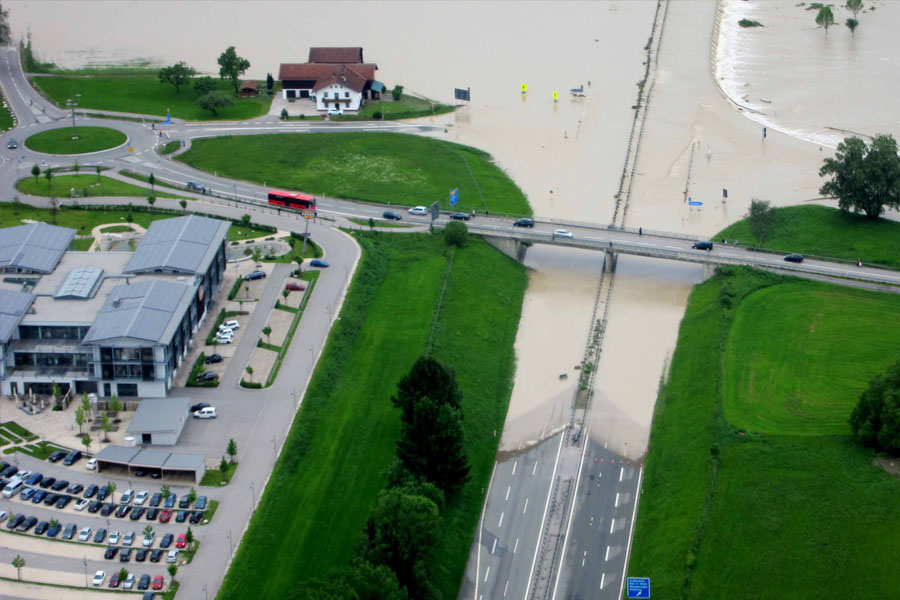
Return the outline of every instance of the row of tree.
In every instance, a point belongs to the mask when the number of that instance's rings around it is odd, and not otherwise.
[[[818,5],[818,11],[815,19],[817,24],[825,29],[826,36],[828,30],[835,22],[835,17],[830,5]],[[853,13],[853,17],[847,18],[845,25],[851,30],[851,34],[855,35],[855,30],[859,24],[859,22],[856,17],[864,8],[862,0],[848,0],[845,6],[849,11]]]
[[[182,60],[172,65],[159,69],[158,74],[160,82],[172,85],[177,93],[185,86],[192,82],[194,90],[197,96],[196,104],[205,110],[209,110],[216,116],[218,110],[233,105],[233,100],[231,96],[218,89],[218,84],[212,77],[206,76],[195,78],[197,71]],[[221,79],[230,81],[236,95],[239,91],[239,79],[250,66],[250,62],[237,54],[234,46],[230,46],[217,58],[220,66],[219,75]],[[272,78],[269,74],[267,86]]]
[[[331,574],[327,579],[315,579],[308,582],[292,596],[298,600],[396,600],[437,598],[439,594],[431,582],[427,561],[440,534],[446,501],[459,491],[469,479],[469,465],[465,450],[461,403],[462,395],[452,370],[434,359],[422,357],[398,384],[397,394],[390,399],[401,412],[401,432],[395,460],[386,477],[386,483],[366,524],[350,566]]]

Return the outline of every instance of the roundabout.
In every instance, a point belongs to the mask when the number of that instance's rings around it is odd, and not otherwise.
[[[118,147],[126,143],[128,139],[126,135],[119,130],[103,127],[79,126],[74,128],[68,127],[55,128],[35,134],[27,138],[24,143],[29,150],[49,154],[62,154],[67,155],[92,153]]]

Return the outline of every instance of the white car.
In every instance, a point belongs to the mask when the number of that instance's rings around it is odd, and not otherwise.
[[[229,331],[227,333],[221,332],[215,336],[216,342],[224,344],[229,344],[233,342],[234,336],[233,332]]]
[[[423,206],[417,206],[410,209],[408,213],[412,215],[425,216],[428,214],[427,208]]]
[[[241,324],[236,320],[231,320],[223,322],[219,327],[220,330],[226,329],[231,330],[239,329]]]
[[[142,506],[147,500],[149,495],[148,491],[144,490],[136,494],[134,500],[134,504],[138,506]]]
[[[8,518],[8,514],[7,511],[3,510],[4,511],[0,511],[0,523]]]
[[[104,570],[97,570],[93,578],[92,583],[94,587],[101,587],[105,580],[106,576]]]
[[[119,531],[115,531],[110,532],[109,536],[108,541],[110,545],[115,545],[119,543],[121,535]]]
[[[173,564],[177,562],[179,551],[174,549],[168,551],[166,562],[170,564]]]
[[[128,531],[125,535],[122,541],[122,545],[129,546],[133,544],[135,537],[135,531]]]
[[[87,470],[96,470],[97,468],[97,460],[96,458],[92,458],[87,461],[86,466]]]
[[[80,532],[78,538],[79,541],[88,541],[91,535],[92,528],[88,526],[84,526]]]
[[[132,499],[133,499],[134,493],[133,489],[126,489],[122,494],[120,498],[120,504],[127,504],[131,503]]]
[[[216,411],[215,407],[208,406],[197,411],[193,412],[193,418],[200,419],[216,419]]]
[[[79,500],[75,502],[74,507],[76,511],[82,511],[90,504],[90,500],[88,499],[79,499]]]
[[[553,234],[554,237],[572,238],[574,237],[573,233],[565,229],[556,229]]]
[[[125,580],[122,583],[123,589],[132,589],[135,583],[136,578],[134,573],[129,573]]]

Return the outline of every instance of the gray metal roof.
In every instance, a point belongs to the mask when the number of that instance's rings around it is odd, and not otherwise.
[[[82,266],[72,270],[66,278],[54,296],[55,298],[86,299],[93,296],[97,288],[103,274],[103,269],[99,267],[89,266]]]
[[[160,468],[165,464],[171,453],[163,451],[143,449],[136,456],[131,459],[130,464],[133,466]]]
[[[11,267],[44,273],[53,271],[63,254],[68,248],[77,231],[75,230],[39,222],[2,229],[0,237],[0,268]]]
[[[125,273],[134,273],[146,271],[169,270],[194,274],[203,273],[208,269],[230,226],[229,222],[221,220],[191,215],[155,221],[151,224],[134,254],[125,269]]]
[[[127,430],[130,434],[173,432],[178,430],[185,421],[188,408],[189,400],[185,398],[155,398],[155,399],[142,399]]]
[[[114,445],[109,445],[99,451],[95,456],[99,460],[114,462],[124,464],[129,464],[132,458],[136,456],[140,452],[140,448]]]
[[[205,458],[203,455],[191,454],[185,454],[171,453],[163,468],[170,469],[198,469],[205,466]]]
[[[0,343],[6,343],[11,337],[21,319],[30,307],[34,298],[33,294],[0,288]]]
[[[196,287],[183,284],[156,279],[137,283],[116,286],[111,292],[84,339],[82,343],[90,343],[119,338],[128,338],[164,344],[168,343],[189,306],[194,295]]]

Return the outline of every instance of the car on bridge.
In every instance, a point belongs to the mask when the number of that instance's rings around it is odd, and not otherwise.
[[[534,226],[534,220],[529,218],[522,218],[517,220],[512,224],[516,227],[520,227],[533,228]]]
[[[574,234],[566,229],[556,229],[553,234],[553,237],[570,238],[574,238]]]
[[[801,254],[796,253],[792,253],[785,256],[784,259],[785,261],[797,263],[802,263],[805,257]]]
[[[399,214],[395,212],[391,211],[385,211],[383,214],[383,218],[389,220],[394,220],[398,221],[402,220],[402,216]]]
[[[697,241],[692,244],[692,249],[706,250],[708,251],[713,249],[713,243],[710,241]]]
[[[203,194],[207,194],[207,188],[201,184],[194,182],[188,181],[185,187],[189,190],[199,192]]]
[[[423,206],[417,206],[410,209],[408,213],[412,215],[422,216],[426,216],[428,214],[428,210]]]
[[[450,219],[455,220],[460,220],[467,221],[471,218],[469,213],[461,212],[457,212],[450,215]]]

